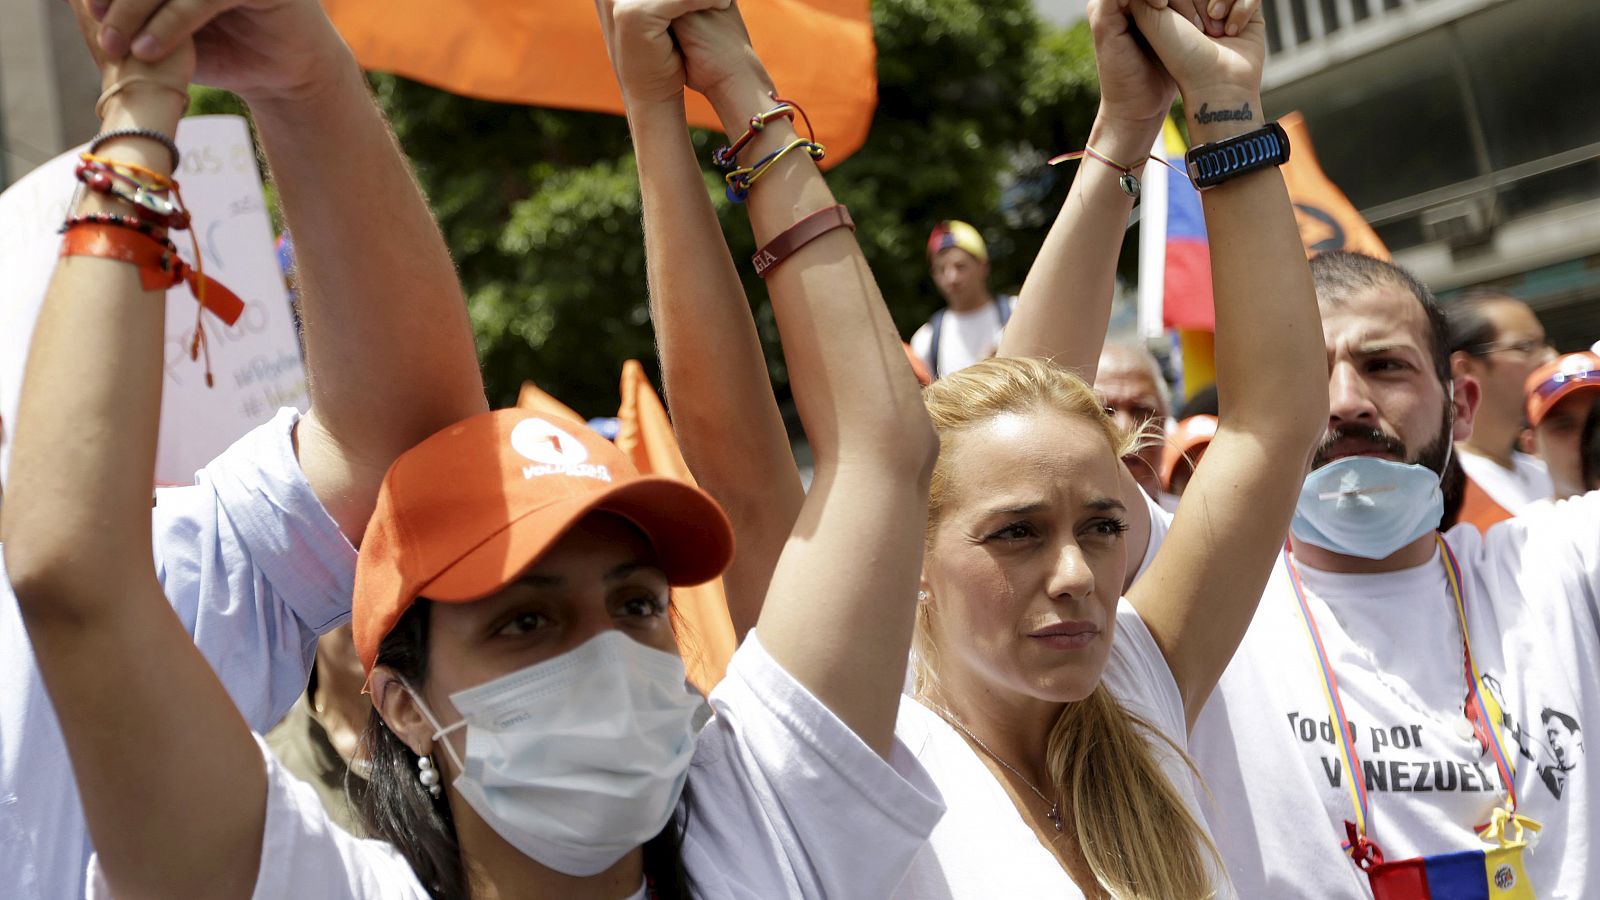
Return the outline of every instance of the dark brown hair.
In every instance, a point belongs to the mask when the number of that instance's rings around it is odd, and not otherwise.
[[[1428,327],[1426,337],[1436,374],[1441,384],[1448,385],[1452,380],[1450,361],[1451,350],[1451,326],[1443,307],[1429,289],[1410,272],[1394,264],[1362,254],[1345,251],[1328,251],[1311,258],[1310,265],[1319,305],[1338,306],[1358,292],[1384,286],[1396,287],[1409,293],[1423,307]]]

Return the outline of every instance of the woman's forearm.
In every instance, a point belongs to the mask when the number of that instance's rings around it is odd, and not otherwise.
[[[695,478],[726,508],[739,539],[737,558],[723,577],[736,636],[742,637],[755,624],[774,569],[805,496],[771,388],[762,349],[739,277],[695,159],[681,102],[630,105],[629,120],[640,177],[652,320],[675,434]],[[732,422],[738,438],[729,440]]]
[[[1217,321],[1215,359],[1218,381],[1228,389],[1220,393],[1219,430],[1244,428],[1295,453],[1297,463],[1326,424],[1327,395],[1322,333],[1313,284],[1282,173],[1273,168],[1248,175],[1201,193],[1210,244]],[[1190,136],[1196,144],[1215,142],[1262,126],[1260,95],[1240,96],[1214,94],[1186,97],[1186,109],[1197,111],[1203,108],[1249,111],[1251,119],[1222,119],[1190,113]]]
[[[136,572],[151,577],[150,499],[162,383],[166,290],[144,288],[139,268],[124,262],[90,256],[73,256],[59,259],[32,336],[17,420],[12,427],[13,451],[2,532],[8,573],[30,615],[87,615],[94,606],[115,602],[115,593],[102,588]],[[142,90],[111,106],[103,130],[146,128],[172,136],[182,109],[174,95]],[[108,142],[98,154],[170,175],[172,161],[161,144],[143,139]],[[87,191],[73,212],[132,215],[131,206]]]
[[[998,355],[1048,357],[1092,383],[1110,319],[1117,263],[1134,199],[1121,188],[1121,173],[1097,159],[1082,159],[1069,193],[1024,282],[1016,310],[1002,340]],[[1128,122],[1098,115],[1086,145],[1111,160],[1134,169],[1147,157],[1162,120]]]

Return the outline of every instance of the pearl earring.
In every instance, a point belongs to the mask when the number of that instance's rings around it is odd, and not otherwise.
[[[919,602],[923,602],[927,600],[929,595],[926,591],[919,590],[917,593],[917,599]]]
[[[435,799],[439,798],[441,791],[439,780],[439,775],[429,755],[420,755],[417,763],[419,771],[418,779],[428,793]]]

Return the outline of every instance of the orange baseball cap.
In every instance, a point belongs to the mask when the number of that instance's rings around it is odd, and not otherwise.
[[[1600,389],[1600,354],[1589,351],[1565,354],[1531,372],[1525,386],[1527,415],[1531,425],[1537,426],[1553,407],[1564,398],[1575,391]]]
[[[1163,453],[1161,472],[1162,485],[1170,491],[1179,462],[1195,450],[1209,444],[1216,434],[1218,418],[1207,414],[1198,414],[1182,420],[1167,438]]]
[[[641,475],[618,448],[585,427],[516,409],[484,413],[447,427],[399,456],[386,474],[360,550],[354,587],[352,625],[354,645],[369,675],[382,641],[419,595],[435,602],[466,603],[491,595],[513,581],[587,514],[600,510],[621,515],[638,527],[651,542],[670,583],[676,587],[702,583],[719,575],[733,558],[734,542],[731,527],[720,506],[698,487],[665,477]]]

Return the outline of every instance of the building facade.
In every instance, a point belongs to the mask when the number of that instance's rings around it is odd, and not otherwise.
[[[94,135],[98,123],[92,109],[100,87],[99,75],[80,37],[69,6],[59,0],[0,0],[0,79],[0,188],[7,186],[37,166]]]
[[[1562,351],[1584,348],[1600,337],[1600,119],[1595,109],[1594,54],[1600,50],[1600,4],[1592,0],[1264,0],[1270,38],[1264,102],[1273,117],[1295,110],[1304,113],[1321,166],[1376,229],[1395,257],[1445,297],[1474,284],[1501,287],[1531,303]]]

